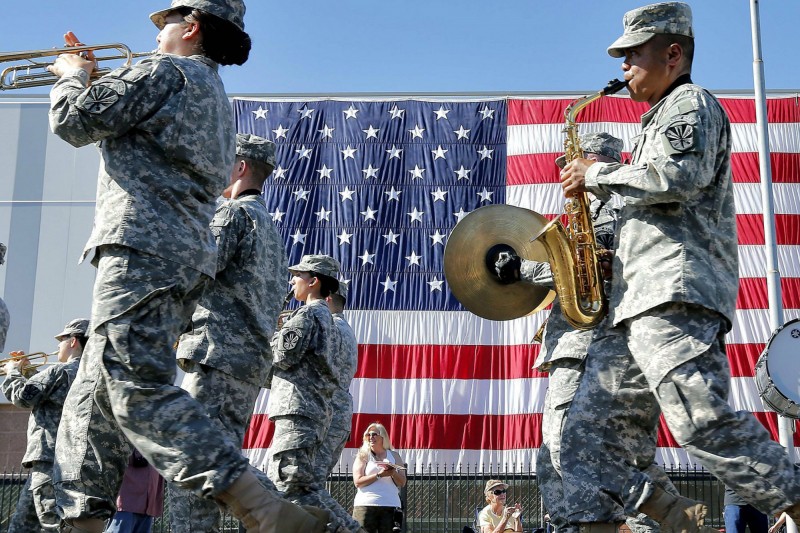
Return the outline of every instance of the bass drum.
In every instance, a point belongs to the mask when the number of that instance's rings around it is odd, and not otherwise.
[[[794,419],[800,419],[800,318],[788,322],[773,333],[765,349],[759,358],[755,366],[755,381],[758,392],[764,404],[782,416]]]

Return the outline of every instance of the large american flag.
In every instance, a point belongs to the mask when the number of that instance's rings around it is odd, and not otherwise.
[[[342,279],[350,283],[351,295],[346,315],[359,341],[359,369],[350,389],[354,399],[353,436],[340,460],[350,464],[365,427],[375,420],[387,425],[393,444],[412,467],[438,465],[511,471],[530,471],[541,439],[541,415],[548,377],[531,368],[540,347],[529,342],[549,311],[508,322],[485,321],[466,311],[453,297],[444,278],[442,261],[448,233],[466,214],[484,205],[503,203],[528,208],[551,218],[564,211],[555,158],[563,152],[563,111],[575,98],[440,100],[390,99],[234,99],[237,131],[269,138],[277,144],[277,166],[264,192],[269,210],[285,241],[290,263],[309,253],[328,253],[342,262]],[[727,339],[733,379],[730,402],[735,408],[753,412],[777,439],[776,416],[763,407],[754,383],[753,367],[770,336],[754,103],[751,98],[721,98],[733,125],[733,166],[740,248],[740,290],[734,327]],[[775,98],[768,101],[779,262],[786,320],[800,316],[800,112],[794,98]],[[580,113],[581,132],[606,131],[623,139],[628,153],[646,107],[625,97],[607,97],[593,103]],[[245,439],[245,451],[255,465],[264,465],[273,431],[266,412],[268,391],[263,391]],[[667,464],[693,464],[662,423],[657,461]]]

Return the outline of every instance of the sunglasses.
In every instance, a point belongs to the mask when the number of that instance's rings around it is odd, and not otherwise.
[[[494,495],[498,496],[499,495],[508,493],[506,489],[497,489],[492,491]]]
[[[381,437],[380,433],[374,432],[369,432],[364,436],[368,438],[373,437]]]

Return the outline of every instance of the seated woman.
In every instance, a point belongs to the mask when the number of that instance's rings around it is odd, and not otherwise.
[[[363,443],[356,456],[353,467],[353,482],[358,489],[354,501],[353,516],[367,533],[393,533],[395,510],[402,508],[398,489],[406,484],[406,476],[401,457],[392,448],[387,429],[380,423],[371,423],[363,434]]]
[[[478,516],[478,521],[480,529],[480,533],[501,533],[509,531],[516,532],[523,532],[521,517],[522,510],[519,503],[512,506],[506,506],[507,493],[508,485],[499,480],[488,480],[484,492],[488,505],[482,509]]]

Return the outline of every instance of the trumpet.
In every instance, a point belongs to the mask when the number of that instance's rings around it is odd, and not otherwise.
[[[24,368],[24,372],[46,365],[48,357],[57,355],[59,351],[56,351],[51,353],[39,352],[14,356],[0,360],[0,375],[5,375],[5,370],[4,368],[6,363],[17,360],[26,359],[30,362],[33,361],[39,361],[35,363],[32,363]]]
[[[116,61],[121,63],[113,68],[124,66],[130,66],[134,58],[153,55],[154,51],[148,52],[132,52],[127,45],[119,43],[88,45],[16,52],[0,53],[0,64],[10,64],[0,72],[0,90],[9,90],[44,86],[53,84],[60,78],[46,69],[54,63],[58,55],[68,53],[84,54],[88,52],[95,52],[96,67],[90,76],[91,81],[111,72],[112,68],[102,64]]]

